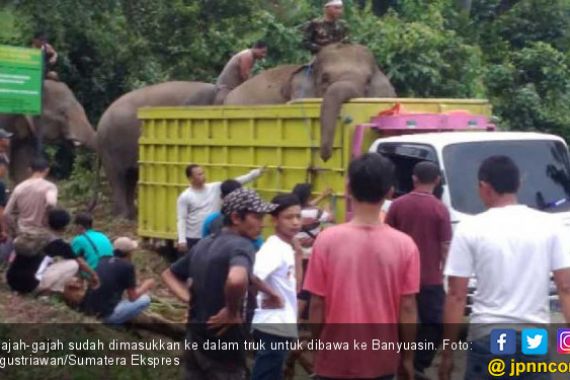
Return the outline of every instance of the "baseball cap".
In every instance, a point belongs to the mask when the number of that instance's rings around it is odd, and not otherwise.
[[[254,190],[246,188],[241,188],[235,190],[226,196],[223,201],[222,214],[227,216],[234,212],[245,211],[263,214],[270,213],[276,209],[278,205],[265,202],[261,198]]]
[[[114,241],[113,246],[114,249],[120,251],[124,253],[128,253],[133,251],[137,249],[139,244],[135,241],[127,237],[119,237]]]
[[[13,134],[8,132],[5,130],[1,128],[0,129],[0,139],[9,139],[11,138]]]

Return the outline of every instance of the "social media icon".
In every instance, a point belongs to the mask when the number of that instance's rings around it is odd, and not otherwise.
[[[516,331],[508,329],[496,329],[492,330],[490,338],[490,350],[492,354],[499,355],[511,355],[516,353]]]
[[[557,340],[557,350],[559,354],[570,354],[570,329],[566,328],[560,328],[558,329]]]
[[[546,355],[548,351],[548,332],[544,329],[524,329],[522,332],[522,353],[526,355]]]

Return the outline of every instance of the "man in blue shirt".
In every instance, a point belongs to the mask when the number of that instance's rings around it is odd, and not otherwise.
[[[113,256],[113,245],[107,236],[100,232],[93,230],[93,220],[91,215],[86,213],[78,213],[74,219],[74,223],[78,229],[78,235],[73,238],[71,245],[75,255],[83,257],[90,267],[95,270],[101,257]]]

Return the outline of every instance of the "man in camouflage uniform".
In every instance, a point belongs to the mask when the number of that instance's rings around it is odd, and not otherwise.
[[[341,19],[343,12],[343,4],[342,0],[334,0],[326,2],[324,9],[324,17],[310,21],[304,28],[303,46],[313,54],[317,54],[321,48],[329,44],[340,42],[348,42],[348,29],[346,23]]]

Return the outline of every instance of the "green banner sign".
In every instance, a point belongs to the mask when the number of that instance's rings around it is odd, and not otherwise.
[[[0,45],[0,113],[19,114],[27,114],[34,115],[41,114],[42,96],[43,72],[43,59],[41,50]]]

